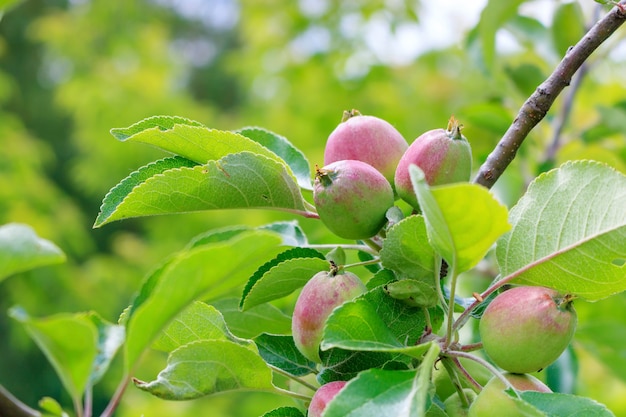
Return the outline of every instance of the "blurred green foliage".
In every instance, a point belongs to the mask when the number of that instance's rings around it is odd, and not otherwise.
[[[353,108],[391,121],[410,142],[426,130],[445,126],[451,113],[463,122],[474,153],[474,169],[479,167],[510,123],[523,101],[557,64],[573,32],[597,18],[596,4],[565,5],[552,15],[529,1],[517,10],[518,0],[502,10],[488,9],[482,21],[456,22],[462,11],[447,6],[449,20],[441,23],[460,40],[442,48],[424,28],[423,5],[410,1],[365,1],[351,2],[262,0],[154,1],[25,0],[5,12],[0,21],[0,223],[19,222],[31,225],[38,234],[58,244],[68,255],[68,263],[20,274],[0,283],[0,383],[32,407],[44,394],[68,402],[53,371],[22,329],[4,313],[17,303],[36,317],[64,311],[98,311],[105,319],[115,322],[150,269],[197,234],[214,227],[237,223],[258,224],[290,217],[274,212],[217,212],[128,220],[93,230],[92,225],[105,192],[138,167],[164,155],[150,147],[116,141],[108,132],[155,114],[180,115],[220,129],[235,129],[249,125],[260,125],[285,136],[305,153],[312,164],[321,164],[325,139],[341,118],[342,110]],[[530,135],[512,166],[493,189],[508,204],[515,203],[532,177],[568,159],[596,158],[626,173],[626,69],[623,34],[618,33],[593,56],[573,102],[572,112],[559,135],[559,149],[552,158],[548,152],[561,119],[564,98],[559,99],[545,120]],[[290,401],[266,395],[233,395],[186,404],[164,404],[131,387],[118,415],[159,414],[193,415],[209,407],[212,416],[248,416]],[[626,414],[624,375],[607,377],[606,369],[590,358],[582,365],[580,393],[605,402],[617,414]],[[102,383],[95,400],[97,411],[106,404],[119,377],[119,363]],[[313,242],[330,238],[310,220],[299,220]],[[624,302],[622,295],[604,303],[576,306],[586,318],[609,303]],[[145,360],[147,376],[164,362],[157,354]],[[481,288],[488,280],[478,278],[470,287]]]

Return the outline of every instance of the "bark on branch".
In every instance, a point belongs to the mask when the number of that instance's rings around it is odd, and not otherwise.
[[[561,91],[570,84],[572,77],[593,52],[626,21],[626,0],[622,1],[593,26],[577,44],[570,49],[551,75],[541,84],[522,106],[513,122],[480,169],[473,181],[490,189],[514,158],[523,141],[534,127],[543,119]]]

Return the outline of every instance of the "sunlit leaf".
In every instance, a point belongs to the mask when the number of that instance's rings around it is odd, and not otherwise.
[[[241,308],[245,310],[266,302],[286,296],[302,286],[317,273],[329,269],[329,264],[321,253],[313,249],[296,247],[288,250],[280,254],[275,258],[262,265],[249,280],[242,296]]]
[[[111,129],[111,134],[119,140],[123,141],[144,143],[155,146],[173,154],[178,155],[200,164],[204,164],[209,161],[218,160],[231,153],[249,152],[265,156],[278,162],[285,162],[266,147],[257,142],[235,132],[210,129],[197,122],[184,118],[172,116],[155,116],[143,120],[127,128],[119,128]]]
[[[0,226],[0,281],[13,274],[46,265],[61,263],[65,261],[65,254],[56,245],[49,241],[38,236],[34,230],[28,225],[16,223],[11,223]]]
[[[281,335],[263,334],[255,338],[255,342],[258,347],[260,355],[267,363],[295,376],[303,376],[311,373],[316,372],[316,364],[303,356],[296,347],[292,335]]]
[[[108,193],[94,227],[99,227],[110,222],[132,217],[221,209],[254,208],[276,209],[302,214],[306,213],[304,199],[298,186],[282,164],[264,156],[247,152],[227,155],[218,161],[210,161],[205,165],[190,167],[184,166],[163,171],[148,178],[138,174],[136,179],[123,180],[124,187],[117,186]]]
[[[243,283],[266,258],[275,256],[279,252],[280,237],[268,231],[252,230],[237,235],[228,241],[205,245],[181,252],[152,274],[142,288],[133,308],[127,327],[126,360],[126,369],[130,370],[143,352],[166,326],[175,317],[192,302],[198,299],[213,299],[222,296]]]
[[[64,387],[74,401],[78,404],[92,376],[94,363],[98,354],[98,330],[88,315],[84,314],[61,314],[45,318],[37,319],[29,317],[25,311],[19,308],[14,308],[9,311],[11,316],[22,323],[31,337],[42,351],[56,372]]]
[[[160,372],[156,380],[149,382],[134,380],[135,385],[139,388],[163,399],[174,400],[187,400],[226,391],[247,390],[273,391],[272,374],[270,369],[257,352],[234,342],[219,340],[203,340],[184,345],[173,351],[169,354],[167,367]]]
[[[175,317],[160,334],[152,347],[166,352],[170,352],[183,345],[200,340],[227,340],[236,341],[234,336],[230,333],[228,328],[221,313],[214,307],[202,302],[196,301],[191,304]]]
[[[295,176],[300,187],[305,189],[312,190],[310,165],[304,154],[294,146],[284,137],[263,128],[257,127],[245,127],[235,132],[255,141],[269,149],[284,160],[291,169]]]
[[[277,335],[291,334],[291,317],[273,305],[268,303],[262,304],[244,311],[239,308],[240,299],[235,297],[221,298],[210,303],[222,313],[230,331],[237,336],[241,338],[252,339],[265,332]]]
[[[517,205],[511,210],[509,219],[513,229],[499,240],[496,253],[502,276],[514,275],[514,283],[546,286],[593,301],[601,299],[626,289],[626,176],[602,164],[591,161],[577,161],[568,163],[535,179]]]
[[[456,272],[467,271],[476,265],[486,254],[489,249],[501,235],[510,229],[507,219],[507,209],[497,201],[493,195],[486,188],[476,184],[460,183],[431,187],[426,183],[424,173],[415,165],[410,165],[409,170],[414,189],[423,212],[430,243],[435,250],[451,265],[456,265]]]

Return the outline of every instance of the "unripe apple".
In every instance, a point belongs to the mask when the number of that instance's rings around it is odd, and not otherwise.
[[[347,381],[334,381],[323,385],[316,391],[312,399],[308,408],[308,417],[321,417],[321,416],[327,405],[339,392],[346,385]]]
[[[335,308],[365,292],[367,288],[356,275],[347,271],[339,273],[323,271],[318,273],[305,284],[296,302],[292,319],[292,334],[296,346],[305,357],[315,362],[320,362],[319,349],[323,336],[324,327],[327,319]]]
[[[556,360],[570,343],[576,327],[577,319],[571,296],[562,296],[557,291],[542,287],[529,286],[512,288],[498,295],[485,310],[479,324],[479,330],[485,352],[495,364],[507,371],[515,373],[527,373],[541,370]]]
[[[467,399],[469,403],[466,406],[461,399],[458,392],[456,392],[446,399],[443,404],[445,409],[446,414],[450,417],[468,417],[469,408],[477,396],[477,395],[472,389],[466,388],[463,390]]]
[[[374,236],[385,224],[387,210],[394,205],[394,196],[392,188],[383,175],[369,164],[355,160],[344,160],[331,163],[323,168],[317,170],[314,185],[313,196],[316,208],[322,222],[337,236],[348,239],[365,239]]]
[[[523,417],[527,415],[524,411],[531,406],[522,402],[516,401],[504,391],[506,387],[503,381],[495,377],[488,382],[470,406],[467,417],[507,416],[505,417]],[[536,378],[530,375],[505,373],[505,377],[517,391],[525,391],[552,392],[546,385]]]
[[[394,175],[395,189],[398,196],[415,208],[419,208],[418,201],[412,185],[409,173],[409,166],[414,163],[424,172],[426,182],[432,186],[470,180],[472,160],[471,148],[467,140],[461,133],[461,128],[457,121],[452,117],[449,122],[447,129],[436,129],[426,132],[418,137],[405,152],[399,161]]]
[[[382,173],[383,175],[393,187],[394,174],[398,162],[408,147],[408,143],[395,127],[386,121],[374,116],[362,115],[357,111],[344,112],[342,121],[329,136],[325,147],[324,158],[324,164],[327,165],[340,160],[358,160],[369,164]]]

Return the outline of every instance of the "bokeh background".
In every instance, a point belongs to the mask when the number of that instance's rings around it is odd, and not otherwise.
[[[0,383],[33,408],[42,396],[53,396],[69,409],[70,403],[51,367],[19,324],[5,314],[10,307],[19,304],[34,316],[93,310],[114,323],[149,271],[167,255],[183,247],[192,237],[211,228],[240,223],[255,225],[290,217],[283,214],[260,211],[209,212],[128,220],[92,230],[101,200],[111,187],[142,165],[163,156],[162,152],[137,144],[120,143],[108,133],[111,128],[128,126],[150,115],[180,115],[224,131],[257,124],[285,136],[306,154],[311,164],[321,164],[325,139],[341,119],[342,110],[354,108],[392,122],[409,142],[427,130],[445,126],[451,114],[461,120],[473,148],[475,170],[483,162],[526,99],[590,25],[609,9],[590,0],[488,2],[484,0],[423,2],[416,0],[333,1],[329,0],[27,0],[10,3],[0,21],[0,223],[25,222],[66,251],[67,263],[23,273],[0,283]],[[569,159],[596,158],[626,173],[626,29],[619,30],[587,63],[579,84],[566,90],[543,122],[531,133],[511,167],[493,190],[506,204],[513,204],[534,176]],[[575,347],[578,364],[577,392],[607,404],[616,415],[626,416],[626,299],[621,295],[591,305],[577,304],[581,324]],[[187,403],[166,403],[130,387],[119,409],[118,416],[167,415],[254,416],[290,400],[262,394],[229,394]],[[119,357],[108,376],[96,387],[95,410],[102,411],[121,373]],[[299,220],[312,241],[324,242],[330,236],[312,220]],[[584,323],[610,323],[611,334],[596,335],[607,340],[599,344]],[[155,369],[147,358],[144,373],[153,378]],[[569,102],[572,112],[562,110]]]

